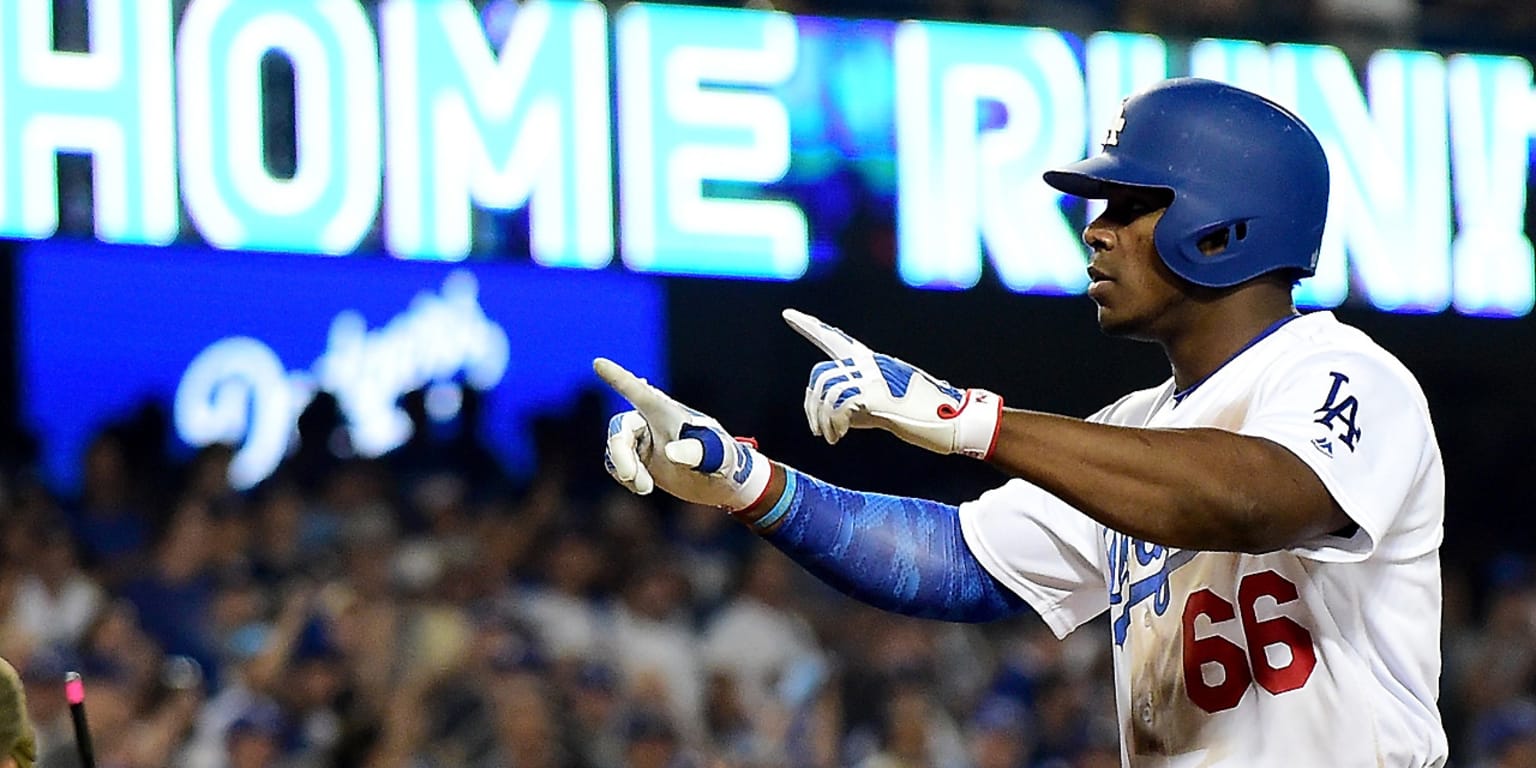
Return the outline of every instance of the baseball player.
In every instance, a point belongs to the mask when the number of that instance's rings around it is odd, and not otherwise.
[[[994,392],[956,388],[804,314],[786,310],[784,319],[831,357],[813,369],[804,404],[811,430],[833,444],[853,428],[880,428],[924,449],[985,459],[1013,479],[958,508],[920,499],[883,496],[838,488],[784,466],[607,360],[595,361],[596,371],[636,407],[611,422],[607,458],[611,475],[638,494],[659,487],[681,498],[725,507],[813,573],[857,599],[911,616],[985,622],[1031,607],[1059,637],[1108,611],[1124,766],[1442,766],[1448,748],[1437,708],[1443,484],[1441,459],[1423,395],[1410,372],[1366,336],[1323,311],[1299,316],[1292,303],[1292,286],[1315,269],[1327,209],[1328,167],[1318,139],[1293,113],[1253,93],[1200,79],[1175,79],[1133,95],[1096,156],[1044,174],[1046,182],[1069,195],[1106,200],[1107,208],[1084,230],[1092,299],[1104,332],[1160,344],[1173,368],[1169,381],[1122,398],[1085,420],[1011,409]]]

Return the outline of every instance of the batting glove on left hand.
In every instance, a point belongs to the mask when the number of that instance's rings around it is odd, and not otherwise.
[[[835,445],[850,428],[883,428],[905,441],[941,454],[957,453],[984,459],[990,456],[1000,422],[1003,403],[1002,397],[983,389],[958,389],[899,359],[876,353],[844,332],[804,313],[788,308],[782,314],[788,324],[833,359],[813,367],[805,396],[805,412],[812,432]]]
[[[629,490],[644,496],[657,487],[686,501],[738,511],[753,505],[768,487],[772,464],[752,446],[731,436],[716,420],[683,405],[613,361],[599,358],[592,363],[596,373],[636,408],[614,415],[609,423],[605,466],[610,475]]]

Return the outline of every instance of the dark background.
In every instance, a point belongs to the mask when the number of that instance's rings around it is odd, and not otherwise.
[[[880,492],[925,495],[956,503],[1000,482],[1000,474],[971,460],[930,456],[881,433],[856,433],[834,448],[808,433],[800,400],[809,368],[823,357],[781,321],[779,311],[792,306],[840,327],[875,349],[898,356],[960,386],[981,386],[1003,394],[1009,406],[1083,417],[1135,389],[1157,386],[1170,375],[1166,361],[1156,345],[1106,337],[1098,328],[1089,298],[1012,295],[986,279],[977,288],[961,292],[915,290],[902,285],[891,270],[854,263],[821,279],[791,283],[667,278],[670,375],[676,397],[715,416],[735,432],[759,437],[767,454],[834,482]],[[1474,558],[1501,551],[1536,552],[1531,494],[1526,483],[1536,466],[1536,318],[1500,319],[1462,317],[1456,314],[1404,315],[1346,306],[1333,311],[1342,321],[1363,329],[1410,368],[1425,391],[1444,456],[1447,478],[1447,554]],[[0,304],[13,309],[0,315],[6,343],[0,353],[0,422],[11,436],[0,455],[23,460],[32,447],[18,416],[17,339],[13,243],[0,241]],[[1367,441],[1376,415],[1365,402],[1360,422]]]

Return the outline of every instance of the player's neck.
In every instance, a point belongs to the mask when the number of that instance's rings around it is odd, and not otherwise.
[[[1177,331],[1159,340],[1172,366],[1175,387],[1180,391],[1194,385],[1211,374],[1277,322],[1296,313],[1288,291],[1279,292],[1262,285],[1251,284],[1237,287],[1214,301],[1201,302],[1198,308]]]

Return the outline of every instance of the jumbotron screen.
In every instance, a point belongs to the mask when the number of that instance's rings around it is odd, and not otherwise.
[[[1522,316],[1536,300],[1536,272],[1527,221],[1536,110],[1530,60],[1508,56],[1384,49],[1354,61],[1335,46],[1218,39],[1177,42],[1142,34],[1103,31],[1086,37],[1051,29],[924,21],[844,20],[751,10],[630,3],[612,13],[590,0],[472,3],[467,0],[381,0],[372,14],[361,2],[192,3],[176,18],[170,0],[91,0],[91,50],[67,53],[49,47],[51,2],[0,3],[0,237],[47,238],[59,230],[55,154],[89,154],[93,163],[93,232],[104,241],[153,245],[192,239],[223,249],[338,254],[384,250],[402,259],[512,258],[554,267],[596,270],[617,262],[634,272],[777,280],[801,280],[837,267],[839,237],[859,220],[890,221],[894,240],[893,269],[912,287],[962,291],[987,279],[1022,293],[1079,294],[1087,287],[1077,230],[1093,209],[1063,198],[1040,181],[1041,171],[1098,150],[1126,95],[1163,77],[1198,74],[1264,93],[1297,111],[1320,135],[1333,167],[1330,219],[1318,274],[1297,296],[1308,307],[1351,303],[1389,311]],[[286,61],[291,126],[273,118],[266,61]]]

